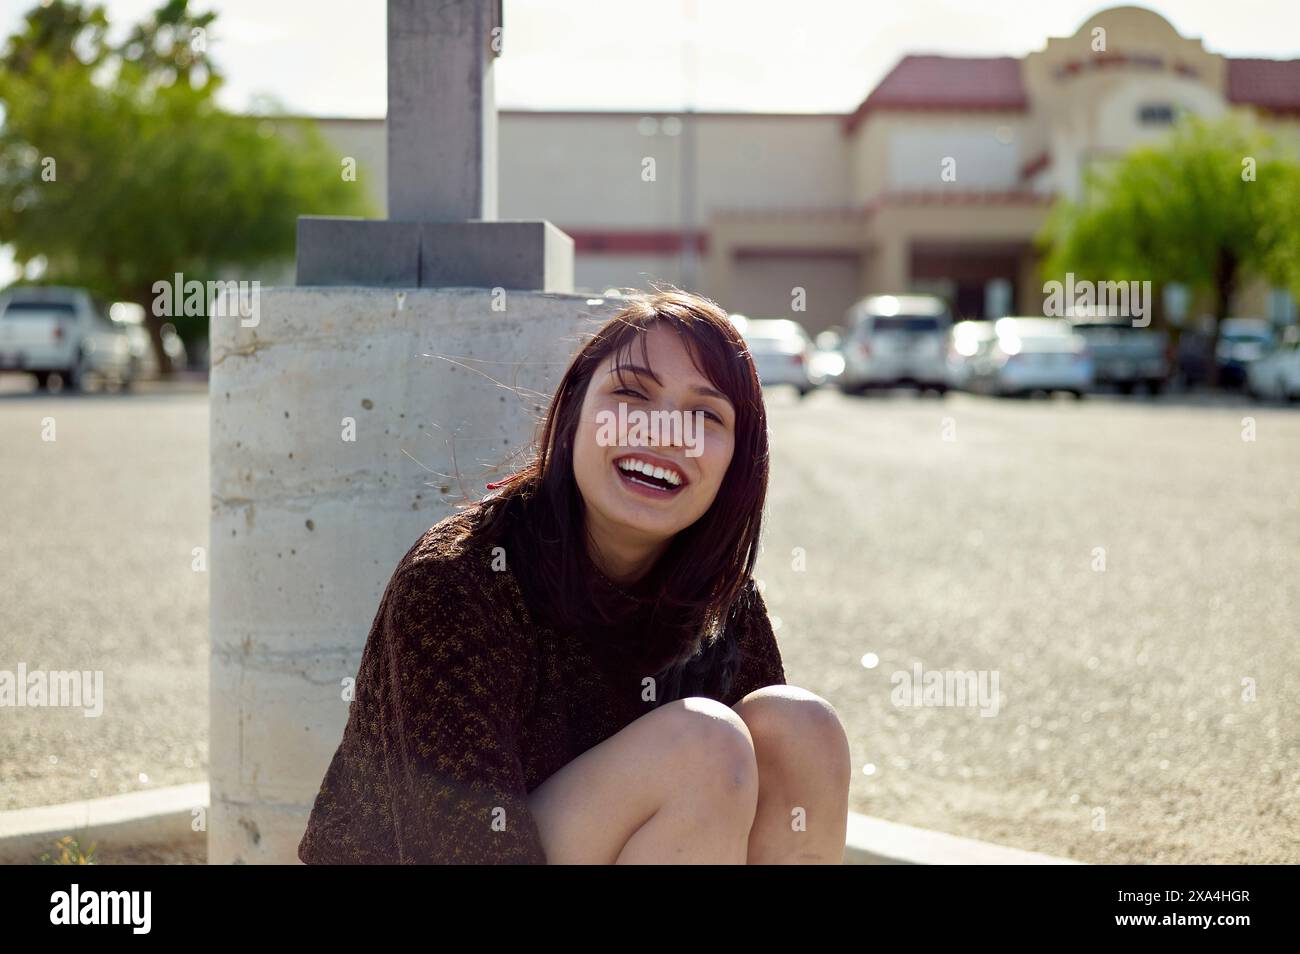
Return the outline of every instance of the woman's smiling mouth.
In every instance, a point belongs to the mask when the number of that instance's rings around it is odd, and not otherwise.
[[[657,457],[632,454],[615,459],[613,463],[621,479],[632,491],[645,495],[661,498],[671,497],[682,490],[689,482],[683,473],[672,463]]]

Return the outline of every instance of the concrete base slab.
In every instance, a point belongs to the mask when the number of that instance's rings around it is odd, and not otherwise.
[[[208,783],[195,783],[109,797],[0,813],[0,864],[32,863],[44,852],[53,852],[56,840],[72,833],[84,848],[95,842],[98,853],[150,845],[175,845],[189,839],[206,839],[206,831],[193,829],[198,819],[206,819],[209,800]],[[844,864],[989,864],[1004,865],[1081,864],[1075,861],[890,822],[857,813],[850,813]],[[290,809],[276,814],[277,824],[260,826],[234,816],[224,822],[249,828],[250,845],[234,863],[281,863],[294,853],[306,820],[305,813]],[[239,807],[219,804],[218,810],[237,816]]]
[[[999,865],[1082,864],[1080,862],[901,824],[850,812],[844,864],[912,864],[927,865],[950,864]]]
[[[11,864],[36,863],[43,852],[54,854],[57,839],[72,834],[84,851],[94,842],[97,854],[146,845],[170,845],[193,839],[206,841],[206,819],[209,797],[209,783],[200,782],[81,801],[0,812],[0,863]]]
[[[513,289],[552,293],[574,292],[574,241],[548,220],[473,220],[461,222],[416,222],[371,220],[343,217],[301,216],[298,222],[296,284],[301,287],[339,287],[344,286],[426,288],[460,287]]]

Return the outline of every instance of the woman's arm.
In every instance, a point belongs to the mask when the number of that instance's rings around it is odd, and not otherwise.
[[[546,863],[539,835],[528,809],[524,775],[515,740],[520,692],[528,656],[514,632],[493,627],[499,617],[483,604],[481,591],[437,564],[416,563],[393,580],[394,594],[382,619],[384,650],[377,661],[382,737],[399,858],[402,863]]]
[[[380,842],[362,845],[357,860],[372,860],[374,850],[390,863],[546,863],[536,824],[528,809],[525,778],[516,743],[520,698],[529,654],[519,632],[495,624],[499,619],[462,561],[403,560],[389,582],[364,651],[347,728],[323,794],[329,799],[331,785],[349,787],[353,807],[322,826],[323,833]]]

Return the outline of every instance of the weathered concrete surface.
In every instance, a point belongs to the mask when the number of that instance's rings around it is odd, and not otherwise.
[[[498,205],[497,149],[497,114],[493,85],[493,64],[501,45],[501,0],[460,0],[431,4],[424,0],[387,0],[387,72],[388,200],[389,217],[396,221],[458,221],[496,218]]]
[[[602,300],[528,292],[509,293],[500,312],[489,289],[397,290],[351,288],[263,290],[257,326],[244,327],[237,318],[213,321],[211,335],[211,764],[210,863],[291,863],[310,808],[347,717],[343,680],[353,679],[382,591],[397,561],[426,528],[450,513],[462,492],[479,497],[486,469],[525,444],[583,332],[591,332],[612,307]]]
[[[574,292],[574,240],[548,220],[526,220],[445,222],[392,222],[343,217],[303,216],[299,217],[295,284],[302,286],[372,286],[422,288],[460,286],[567,293]]]
[[[337,217],[303,216],[298,223],[296,283],[300,286],[475,287],[532,290],[562,294],[574,292],[574,240],[545,220],[498,220],[497,115],[492,82],[493,63],[501,48],[501,0],[448,0],[433,6],[422,0],[389,0],[387,7],[388,110],[387,114],[388,222]]]

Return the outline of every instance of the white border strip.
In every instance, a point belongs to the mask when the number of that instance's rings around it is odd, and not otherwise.
[[[205,836],[206,832],[193,830],[194,810],[208,808],[210,793],[207,781],[75,802],[0,812],[0,863],[34,863],[44,851],[52,853],[58,837],[75,834],[84,849],[93,841],[99,850],[146,845],[171,844]],[[844,864],[965,864],[1006,865],[1077,864],[1081,862],[909,826],[850,811]]]
[[[0,812],[0,863],[17,864],[36,863],[43,852],[54,854],[56,841],[67,834],[75,835],[84,851],[94,841],[97,855],[102,850],[143,845],[173,844],[191,839],[206,838],[206,831],[194,831],[196,809],[206,810],[209,804],[209,786],[207,781],[160,788],[89,800]]]
[[[1084,864],[1076,861],[901,824],[850,811],[844,864],[906,864],[929,865],[953,864],[998,865]]]

